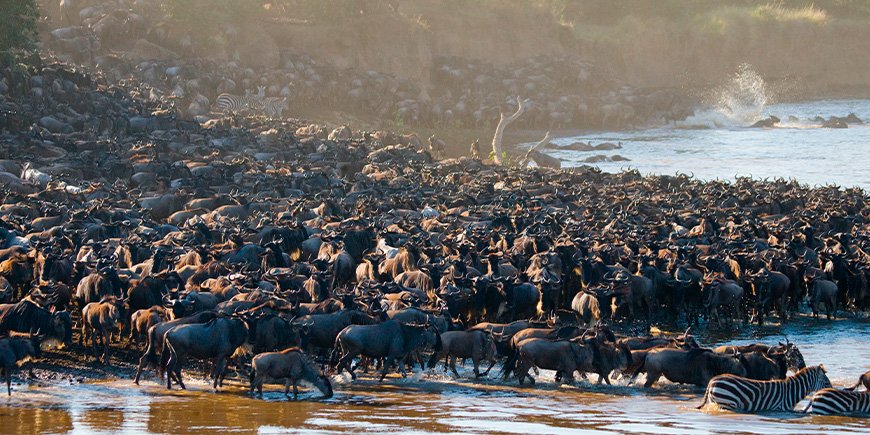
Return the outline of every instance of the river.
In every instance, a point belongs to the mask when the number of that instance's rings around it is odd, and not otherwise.
[[[125,378],[71,385],[67,382],[17,388],[12,397],[0,399],[0,433],[33,434],[153,433],[158,434],[242,433],[501,433],[524,434],[563,433],[637,433],[682,434],[717,433],[780,434],[829,434],[870,433],[870,420],[861,418],[805,416],[797,412],[751,415],[695,410],[704,391],[665,382],[648,390],[619,381],[613,386],[596,386],[584,381],[576,386],[555,386],[552,372],[542,371],[535,387],[518,387],[514,381],[500,382],[494,369],[488,378],[477,381],[471,379],[470,370],[461,368],[462,380],[442,373],[440,364],[435,371],[418,372],[406,379],[392,377],[381,383],[371,380],[350,381],[348,377],[334,377],[335,397],[325,401],[317,400],[318,394],[305,391],[300,402],[286,402],[280,386],[270,386],[263,401],[246,395],[243,385],[236,382],[219,393],[212,392],[204,381],[191,381],[188,391],[167,391],[152,380],[143,381],[141,389]],[[865,345],[870,332],[869,320],[815,320],[803,317],[785,326],[744,327],[725,340],[713,334],[700,337],[705,344],[737,344],[758,341],[774,343],[787,337],[798,343],[808,364],[824,363],[835,386],[851,384],[870,367],[870,347]]]
[[[687,119],[674,124],[612,132],[603,131],[552,140],[553,146],[543,151],[547,154],[560,159],[563,167],[583,166],[585,160],[595,155],[620,156],[631,161],[610,161],[591,164],[607,172],[617,172],[624,169],[636,169],[645,174],[689,174],[703,180],[716,179],[733,180],[735,176],[751,176],[755,178],[793,178],[808,185],[833,184],[870,190],[870,100],[825,100],[778,104],[772,104],[763,80],[749,68],[743,68],[722,88],[712,91],[708,103]],[[816,117],[845,117],[851,113],[868,122],[861,124],[851,124],[845,129],[822,128]],[[577,142],[599,144],[605,142],[622,143],[622,148],[610,151],[595,151],[581,152],[559,148]],[[746,128],[755,121],[776,115],[781,121],[775,128]]]

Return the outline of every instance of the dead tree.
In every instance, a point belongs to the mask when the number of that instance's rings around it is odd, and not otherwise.
[[[517,95],[517,109],[515,113],[507,117],[503,112],[500,115],[500,120],[496,128],[492,143],[493,160],[495,164],[502,165],[502,160],[503,148],[502,143],[503,133],[506,126],[520,117],[523,113],[525,109],[525,105],[530,100],[523,100]]]

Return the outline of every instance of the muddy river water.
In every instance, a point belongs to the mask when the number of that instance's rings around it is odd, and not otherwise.
[[[870,433],[870,418],[804,416],[799,413],[743,415],[695,410],[703,391],[666,383],[648,390],[618,382],[613,386],[596,387],[583,380],[578,386],[554,386],[552,373],[542,371],[534,388],[516,386],[516,382],[501,382],[494,370],[488,378],[475,383],[465,370],[461,380],[442,373],[440,364],[437,371],[418,372],[406,379],[390,378],[382,384],[367,379],[353,383],[348,378],[334,377],[336,396],[326,401],[317,400],[318,394],[306,391],[299,402],[287,402],[278,386],[272,387],[263,400],[251,398],[239,382],[215,394],[203,381],[191,383],[189,391],[167,391],[152,380],[145,380],[141,389],[125,378],[70,385],[68,381],[38,386],[19,386],[11,398],[0,397],[0,433],[29,434],[155,433],[166,434],[236,433],[504,433],[527,434],[552,433],[636,433],[691,434],[704,433],[805,434]],[[859,374],[870,368],[870,320],[825,321],[802,318],[786,326],[744,327],[725,340],[710,334],[702,337],[706,345],[760,341],[774,343],[786,336],[798,343],[809,365],[824,363],[835,386],[852,384]]]

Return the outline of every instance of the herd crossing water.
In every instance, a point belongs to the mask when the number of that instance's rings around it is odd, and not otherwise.
[[[651,389],[625,386],[625,380],[601,388],[585,381],[576,386],[555,386],[552,372],[541,371],[535,388],[518,388],[515,381],[501,382],[494,371],[490,376],[475,382],[469,366],[460,369],[461,379],[442,373],[440,363],[436,370],[419,371],[405,379],[390,377],[383,383],[369,379],[353,382],[347,377],[333,377],[337,394],[327,401],[318,401],[319,393],[306,391],[299,402],[287,402],[278,387],[268,388],[263,401],[246,395],[246,387],[235,383],[220,393],[213,393],[205,381],[193,382],[188,391],[167,391],[152,379],[143,381],[143,388],[136,388],[129,379],[114,379],[93,383],[20,387],[6,407],[0,407],[0,433],[157,433],[196,434],[206,432],[249,433],[285,433],[289,431],[320,433],[502,433],[525,434],[548,433],[648,433],[689,434],[722,432],[754,434],[837,434],[868,433],[866,418],[806,416],[796,413],[774,413],[751,415],[696,410],[704,390],[664,382]],[[773,325],[743,328],[736,336],[731,332],[701,336],[703,345],[742,344],[758,341],[774,344],[787,337],[799,341],[807,364],[825,363],[834,386],[851,385],[870,359],[870,352],[865,345],[870,326],[867,319],[814,320],[803,317],[785,326]]]

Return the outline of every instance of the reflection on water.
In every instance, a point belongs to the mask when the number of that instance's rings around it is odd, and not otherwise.
[[[843,417],[812,417],[794,413],[743,415],[720,412],[703,413],[694,408],[700,401],[702,389],[668,384],[646,391],[639,387],[595,386],[584,381],[579,387],[555,386],[552,372],[542,372],[535,388],[521,387],[492,378],[474,383],[468,371],[462,380],[443,374],[439,371],[405,379],[393,378],[382,384],[372,381],[353,382],[336,377],[336,395],[332,400],[287,402],[279,386],[272,387],[261,400],[246,396],[243,386],[234,385],[217,394],[210,392],[206,382],[192,382],[192,391],[167,391],[150,380],[137,389],[128,379],[71,386],[20,387],[10,399],[0,399],[0,433],[129,433],[196,434],[213,432],[238,433],[285,433],[289,431],[325,433],[363,432],[368,433],[509,433],[520,434],[560,433],[636,433],[687,434],[708,433],[795,434],[870,433],[867,419]],[[845,320],[831,324],[823,320],[802,319],[785,327],[773,326],[743,328],[736,339],[723,340],[713,334],[706,337],[707,344],[742,343],[758,340],[772,343],[787,337],[799,343],[808,365],[824,362],[835,385],[851,384],[870,365],[870,349],[866,345],[870,322]],[[316,399],[319,395],[307,392],[302,397]]]

